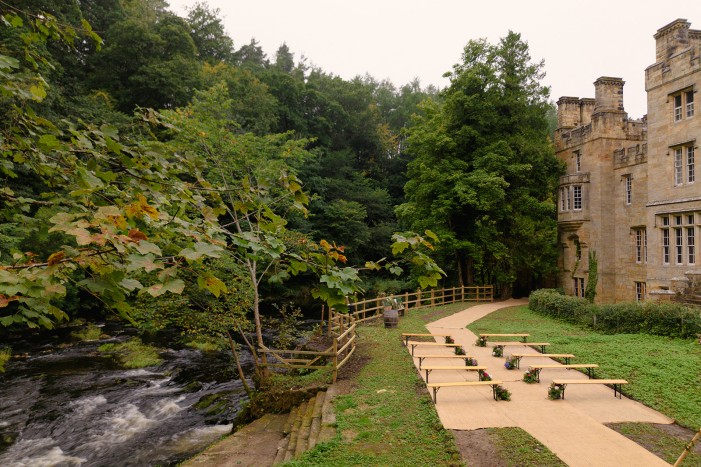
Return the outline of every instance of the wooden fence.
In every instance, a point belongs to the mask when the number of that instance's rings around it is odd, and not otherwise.
[[[396,300],[402,304],[405,314],[408,310],[444,305],[461,302],[493,302],[493,286],[465,286],[449,288],[385,296],[350,302],[348,313],[341,313],[331,310],[327,317],[322,315],[322,325],[326,326],[327,335],[332,338],[331,345],[323,351],[313,351],[261,348],[260,352],[265,353],[268,358],[267,366],[272,368],[303,369],[311,369],[330,368],[333,373],[333,382],[336,381],[338,370],[343,367],[355,351],[357,337],[356,328],[360,323],[375,319],[381,318],[386,307],[385,303]]]

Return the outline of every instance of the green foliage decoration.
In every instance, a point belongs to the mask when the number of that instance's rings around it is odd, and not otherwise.
[[[588,282],[585,291],[585,297],[590,303],[594,303],[596,295],[596,289],[598,281],[598,260],[596,254],[596,252],[592,250],[589,254]]]

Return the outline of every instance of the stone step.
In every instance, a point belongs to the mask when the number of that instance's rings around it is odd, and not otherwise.
[[[302,414],[302,420],[298,434],[294,457],[297,458],[307,450],[311,431],[312,417],[316,399],[316,395],[307,402],[306,409]]]
[[[333,405],[333,401],[337,392],[336,386],[332,385],[327,390],[322,407],[321,427],[320,432],[317,438],[317,443],[330,441],[336,434],[335,426],[336,422],[335,410]]]
[[[293,422],[289,437],[289,440],[284,459],[285,462],[289,461],[293,459],[297,448],[298,436],[302,422],[302,414],[306,413],[307,403],[305,402],[298,407],[297,415],[294,422]]]
[[[308,451],[316,446],[321,429],[322,408],[325,400],[326,392],[325,391],[317,393],[313,411],[309,438],[307,447]]]
[[[295,405],[290,411],[289,415],[285,424],[283,428],[283,432],[286,436],[290,433],[295,420],[296,420],[297,415],[299,407]]]

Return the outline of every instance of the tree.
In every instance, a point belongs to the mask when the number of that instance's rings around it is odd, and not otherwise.
[[[209,63],[215,65],[219,62],[224,62],[231,63],[234,57],[234,45],[233,41],[225,32],[219,9],[210,9],[207,4],[201,3],[196,3],[194,7],[189,8],[187,17],[187,21],[190,27],[190,34],[197,49],[200,59]]]
[[[549,264],[554,264],[556,227],[554,194],[561,168],[548,138],[548,88],[541,85],[543,62],[532,64],[527,45],[518,34],[511,32],[497,44],[492,46],[484,40],[470,41],[464,49],[462,63],[456,64],[449,76],[451,85],[440,94],[444,103],[426,102],[421,109],[424,113],[409,131],[409,149],[415,158],[409,165],[409,181],[405,188],[407,202],[398,209],[399,216],[415,230],[431,224],[444,241],[440,244],[443,257],[452,263],[461,284],[477,282],[498,284],[503,295],[509,295],[513,284],[523,272],[529,281],[549,273]]]

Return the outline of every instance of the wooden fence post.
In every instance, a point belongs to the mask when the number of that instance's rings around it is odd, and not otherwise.
[[[408,313],[409,307],[409,293],[407,292],[406,291],[404,295],[405,313]]]
[[[332,349],[333,355],[333,373],[332,382],[335,383],[337,379],[338,373],[338,341],[337,337],[333,337],[333,345]]]
[[[421,301],[422,300],[421,295],[421,290],[420,287],[417,291],[417,308],[420,308],[422,304]]]
[[[435,290],[433,289],[431,289],[431,293],[430,302],[431,306],[434,306],[435,302]]]
[[[461,287],[461,302],[464,302],[465,300],[465,287],[463,284]]]

